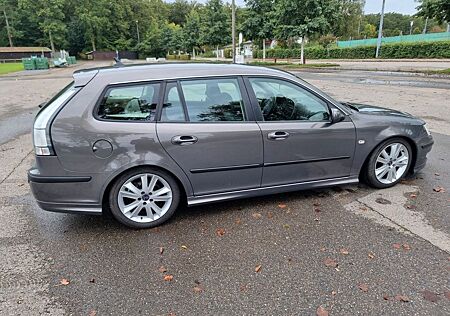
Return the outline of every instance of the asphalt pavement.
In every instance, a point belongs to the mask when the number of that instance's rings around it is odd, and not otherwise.
[[[31,129],[33,106],[25,100],[14,114],[0,119],[0,255],[0,315],[229,315],[315,315],[321,307],[332,315],[450,315],[450,215],[450,135],[445,128],[432,133],[436,142],[425,169],[414,177],[391,189],[374,191],[363,184],[319,190],[298,192],[181,209],[166,225],[148,230],[130,230],[118,224],[107,214],[103,216],[81,216],[43,212],[38,208],[30,193],[26,180],[26,172],[33,160],[31,137],[24,129]],[[383,87],[395,107],[409,106],[400,99],[418,90],[444,100],[450,97],[448,87],[428,87],[429,77],[414,77],[415,86],[401,86],[402,92],[398,94],[399,84],[378,83],[387,73],[332,73],[333,79],[323,79],[323,72],[298,74],[334,95],[354,99],[365,98],[353,92],[355,84],[369,92]],[[339,81],[344,77],[365,78],[366,82]],[[47,80],[37,76],[36,89]],[[432,119],[431,123],[436,131],[441,123]],[[63,72],[61,77],[70,80],[70,73]],[[441,186],[447,191],[435,192]],[[20,118],[22,124],[14,124]]]

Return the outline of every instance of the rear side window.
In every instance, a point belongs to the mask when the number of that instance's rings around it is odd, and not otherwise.
[[[244,121],[244,104],[239,87],[238,80],[234,78],[228,78],[226,79],[185,80],[181,81],[181,86],[186,105],[189,121],[194,122],[236,121]]]
[[[160,83],[153,83],[151,84],[146,84],[115,87],[109,88],[102,99],[97,114],[99,118],[103,119],[123,121],[152,121],[155,117],[157,104],[159,99]]]

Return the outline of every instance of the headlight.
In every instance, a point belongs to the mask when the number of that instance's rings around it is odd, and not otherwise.
[[[423,127],[428,136],[432,135],[431,134],[429,130],[426,125],[425,123],[423,126]]]

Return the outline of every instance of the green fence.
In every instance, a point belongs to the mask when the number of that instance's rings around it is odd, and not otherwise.
[[[382,37],[382,43],[403,43],[407,42],[411,43],[416,42],[439,41],[450,41],[450,32],[444,32],[440,33],[420,34],[410,35],[406,35],[390,37]],[[345,41],[338,41],[337,43],[338,47],[342,48],[364,46],[374,46],[378,43],[376,38],[372,38],[370,39],[357,40]]]

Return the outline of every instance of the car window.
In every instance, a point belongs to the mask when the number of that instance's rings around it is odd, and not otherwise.
[[[181,85],[185,101],[189,119],[192,122],[198,122],[231,121],[244,121],[244,106],[241,94],[239,88],[238,80],[234,78],[229,78],[225,79],[181,80]]]
[[[158,103],[160,86],[159,82],[154,84],[147,84],[128,86],[115,87],[108,89],[101,101],[98,111],[98,116],[103,119],[118,120],[130,120],[134,121],[145,120],[153,120],[155,116],[157,103]]]
[[[249,78],[250,82],[259,104],[259,106],[263,115],[264,121],[289,121],[293,120],[308,121],[326,121],[330,119],[329,110],[326,102],[322,100],[310,92],[292,83],[282,80],[267,78]]]
[[[166,89],[164,101],[162,111],[161,117],[161,121],[185,121],[185,116],[184,111],[181,100],[178,90],[176,82],[171,82],[166,85]]]

